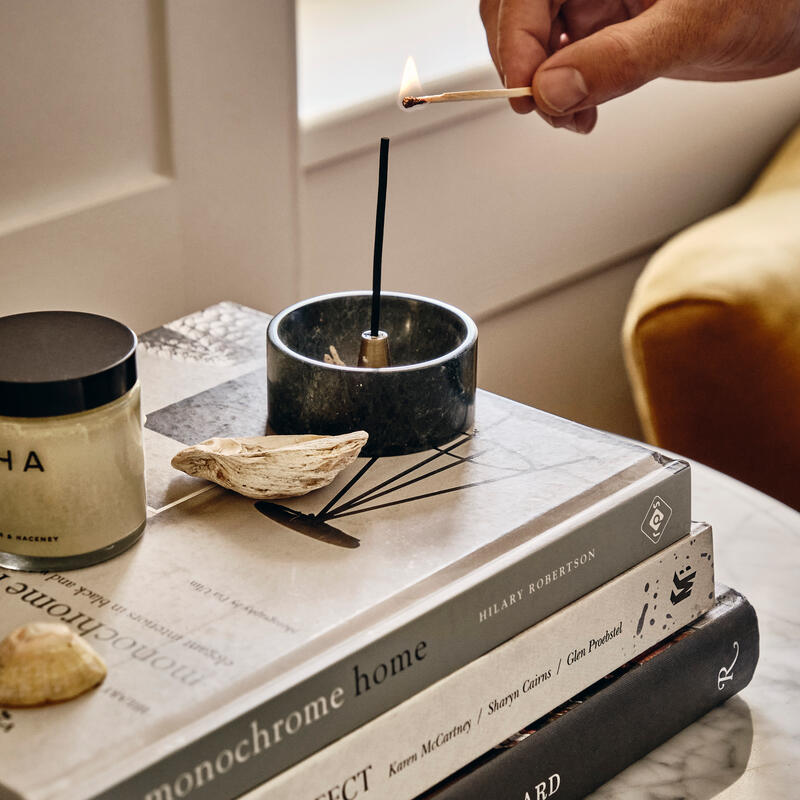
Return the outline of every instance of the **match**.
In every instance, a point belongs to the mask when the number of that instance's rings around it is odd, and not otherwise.
[[[474,90],[458,91],[418,97],[403,97],[402,104],[404,108],[409,109],[418,105],[430,103],[459,102],[492,99],[505,99],[532,95],[532,87],[519,87],[508,89]]]

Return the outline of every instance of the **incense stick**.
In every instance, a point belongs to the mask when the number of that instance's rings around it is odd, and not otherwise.
[[[405,97],[402,101],[403,108],[408,109],[421,104],[434,103],[455,102],[492,99],[505,99],[532,95],[532,87],[520,87],[509,89],[475,90],[448,92],[440,94],[416,97]]]
[[[379,333],[380,315],[380,298],[382,255],[388,167],[389,139],[383,136],[380,146],[379,177],[374,248],[371,323],[370,333],[372,337],[377,337]]]

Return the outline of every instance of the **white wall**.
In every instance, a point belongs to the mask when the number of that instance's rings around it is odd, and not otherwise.
[[[379,137],[392,137],[383,286],[445,299],[472,313],[481,327],[480,379],[483,386],[595,425],[631,433],[636,424],[623,387],[617,328],[639,265],[629,254],[648,252],[671,233],[736,199],[800,115],[800,73],[752,83],[708,85],[660,81],[602,108],[598,129],[587,138],[551,130],[535,118],[516,117],[502,102],[400,111],[394,101],[401,65],[410,49],[417,53],[426,91],[495,86],[473,1],[384,3],[361,0],[328,0],[301,0],[301,120],[299,189],[293,0],[133,0],[123,3],[70,0],[53,16],[50,0],[0,0],[0,108],[0,314],[43,308],[75,308],[111,314],[142,330],[225,297],[275,312],[296,299],[334,290],[368,287],[372,255]],[[311,103],[308,80],[314,69],[326,78]],[[297,257],[297,191],[302,195],[301,259]],[[401,26],[379,18],[388,9],[405,14]]]
[[[638,430],[624,375],[618,333],[625,304],[643,260],[630,261],[630,254],[647,253],[677,230],[735,201],[800,116],[800,76],[800,72],[767,81],[717,85],[659,81],[602,108],[598,128],[587,138],[548,128],[537,117],[516,117],[503,103],[426,108],[416,114],[400,111],[391,95],[345,113],[306,122],[301,137],[303,173],[300,296],[369,287],[374,226],[379,136],[391,136],[387,217],[384,246],[384,287],[440,298],[461,307],[475,318],[480,328],[480,381],[483,386],[586,423],[630,434]],[[491,84],[496,78],[486,69],[432,84],[429,91]]]
[[[646,256],[642,255],[598,271],[482,319],[479,324],[479,385],[483,388],[591,426],[639,439],[642,435],[630,392],[619,345],[621,328],[627,301],[635,281],[646,261]]]
[[[297,211],[297,134],[293,0],[132,0],[110,3],[93,0],[0,0],[0,315],[40,309],[65,308],[109,314],[141,331],[225,297],[276,311],[296,295]]]

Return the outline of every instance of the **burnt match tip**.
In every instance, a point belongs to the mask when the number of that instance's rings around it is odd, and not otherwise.
[[[428,101],[415,97],[408,96],[403,98],[402,103],[404,108],[408,109],[421,104],[424,104]]]

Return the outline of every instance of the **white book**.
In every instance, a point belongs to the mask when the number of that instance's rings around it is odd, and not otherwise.
[[[266,754],[221,771],[210,790],[193,790],[192,800],[233,798],[270,779],[686,535],[690,526],[690,469],[684,462],[669,462],[643,447],[483,392],[478,392],[475,430],[436,450],[396,457],[358,459],[327,487],[300,498],[263,505],[172,469],[169,459],[184,446],[215,436],[263,434],[266,421],[264,338],[268,316],[230,304],[222,304],[141,336],[139,358],[144,410],[149,521],[140,543],[115,559],[88,568],[61,573],[31,574],[0,570],[0,635],[34,620],[62,620],[100,652],[110,669],[103,685],[67,704],[7,711],[12,727],[0,733],[0,796],[38,800],[140,800],[164,779],[207,759],[248,733],[253,718],[280,725]],[[413,662],[387,680],[376,681],[374,670],[407,650]],[[373,676],[371,689],[360,689],[355,670]],[[336,539],[361,542],[358,548],[336,546]],[[295,710],[310,710],[298,728]]]
[[[695,523],[692,534],[524,632],[246,795],[246,800],[359,798],[368,794],[369,800],[411,800],[507,737],[699,617],[713,605],[714,581],[711,527]],[[145,800],[170,800],[191,795],[183,787],[197,788],[204,775],[213,775],[213,765],[198,765],[154,788]],[[253,719],[252,737],[246,744],[256,759],[261,720]],[[241,742],[229,742],[229,750],[241,746]]]

